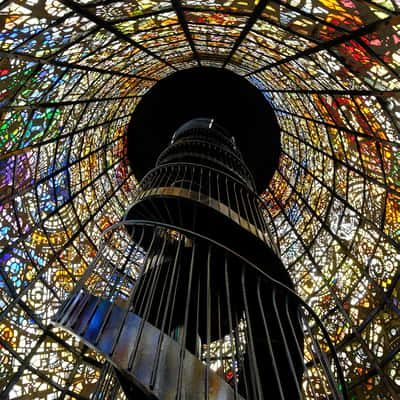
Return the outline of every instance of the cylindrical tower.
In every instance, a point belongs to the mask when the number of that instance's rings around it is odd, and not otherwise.
[[[125,220],[144,219],[168,223],[200,233],[238,251],[241,255],[266,267],[272,275],[278,274],[283,283],[290,285],[290,280],[280,261],[273,253],[271,249],[274,245],[262,214],[263,204],[254,191],[254,184],[252,175],[245,164],[232,136],[210,119],[195,119],[183,125],[175,132],[169,145],[159,156],[155,167],[141,181],[137,198],[126,214]]]
[[[333,349],[324,329],[314,314],[293,292],[290,277],[279,259],[265,221],[262,202],[256,194],[253,179],[232,136],[211,119],[195,119],[185,124],[175,132],[167,148],[159,155],[156,165],[141,181],[135,201],[126,212],[124,221],[109,229],[99,255],[55,318],[56,323],[78,335],[90,346],[101,352],[114,367],[119,380],[129,398],[190,399],[238,399],[301,399],[307,393],[317,398],[342,398],[344,385]]]

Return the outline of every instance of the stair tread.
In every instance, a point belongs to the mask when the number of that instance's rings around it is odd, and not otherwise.
[[[105,355],[108,360],[129,379],[132,385],[144,388],[158,398],[164,400],[175,399],[179,389],[182,399],[200,400],[204,398],[206,389],[205,380],[208,372],[208,399],[213,400],[223,400],[234,399],[234,391],[226,382],[204,364],[187,350],[183,350],[179,343],[137,315],[113,303],[109,300],[90,295],[77,294],[78,301],[70,300],[67,306],[63,312],[75,320],[60,317],[53,322],[62,327],[66,328],[81,338],[90,346]],[[241,395],[237,395],[237,399],[243,399]]]

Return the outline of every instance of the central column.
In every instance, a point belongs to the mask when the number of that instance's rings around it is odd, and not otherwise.
[[[345,385],[336,354],[327,332],[316,315],[293,291],[291,280],[278,255],[267,227],[263,201],[255,194],[253,178],[232,136],[211,119],[195,119],[185,124],[175,132],[169,144],[159,156],[155,167],[145,175],[138,186],[135,199],[122,220],[104,231],[97,255],[54,318],[54,323],[71,332],[104,356],[111,365],[128,399],[193,400],[258,400],[267,399],[294,400],[302,398],[328,398],[344,400]]]
[[[291,399],[298,398],[296,386],[285,386],[285,380],[298,380],[303,371],[298,350],[302,350],[302,334],[299,328],[296,304],[288,304],[287,296],[272,286],[260,283],[257,271],[245,271],[242,267],[242,258],[258,266],[271,277],[292,289],[290,277],[274,251],[262,211],[263,205],[255,192],[253,179],[232,136],[211,119],[195,119],[181,126],[174,134],[169,145],[159,156],[155,167],[140,181],[138,198],[127,212],[125,219],[161,222],[177,227],[176,239],[172,230],[167,236],[163,230],[158,237],[138,238],[132,231],[133,239],[142,243],[148,252],[148,267],[139,281],[132,300],[132,311],[179,342],[188,350],[200,358],[204,355],[204,350],[230,336],[234,336],[236,345],[236,386],[240,394],[249,399],[259,399],[265,393],[278,397],[282,394]],[[189,239],[179,239],[179,229],[189,230],[205,238],[194,243]],[[292,332],[286,339],[281,336],[283,328]],[[228,256],[223,246],[240,257]],[[210,241],[218,243],[221,247],[213,246]],[[175,240],[181,240],[178,248]],[[293,358],[287,354],[293,350]]]

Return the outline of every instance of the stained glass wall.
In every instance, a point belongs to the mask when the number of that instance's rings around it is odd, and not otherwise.
[[[55,331],[49,320],[94,256],[100,232],[121,217],[137,185],[127,163],[124,144],[127,124],[141,96],[156,82],[174,71],[200,65],[231,69],[257,86],[275,109],[282,129],[282,152],[279,169],[263,194],[272,214],[281,253],[301,296],[313,306],[327,327],[341,359],[354,399],[397,399],[400,388],[400,307],[399,303],[400,219],[400,49],[399,0],[280,0],[260,1],[242,0],[164,1],[58,0],[7,0],[0,2],[0,265],[0,397],[14,399],[88,399],[104,369],[102,360],[69,335]]]

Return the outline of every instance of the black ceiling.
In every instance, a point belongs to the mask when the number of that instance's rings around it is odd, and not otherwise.
[[[128,137],[128,156],[134,173],[137,179],[141,179],[147,171],[154,167],[157,158],[162,149],[166,147],[174,132],[180,125],[193,118],[202,117],[213,118],[233,135],[241,151],[245,161],[253,173],[258,191],[262,191],[267,185],[277,167],[280,153],[280,130],[272,109],[260,91],[243,78],[227,70],[214,68],[200,67],[177,72],[159,82],[149,90],[138,105],[129,124]]]

